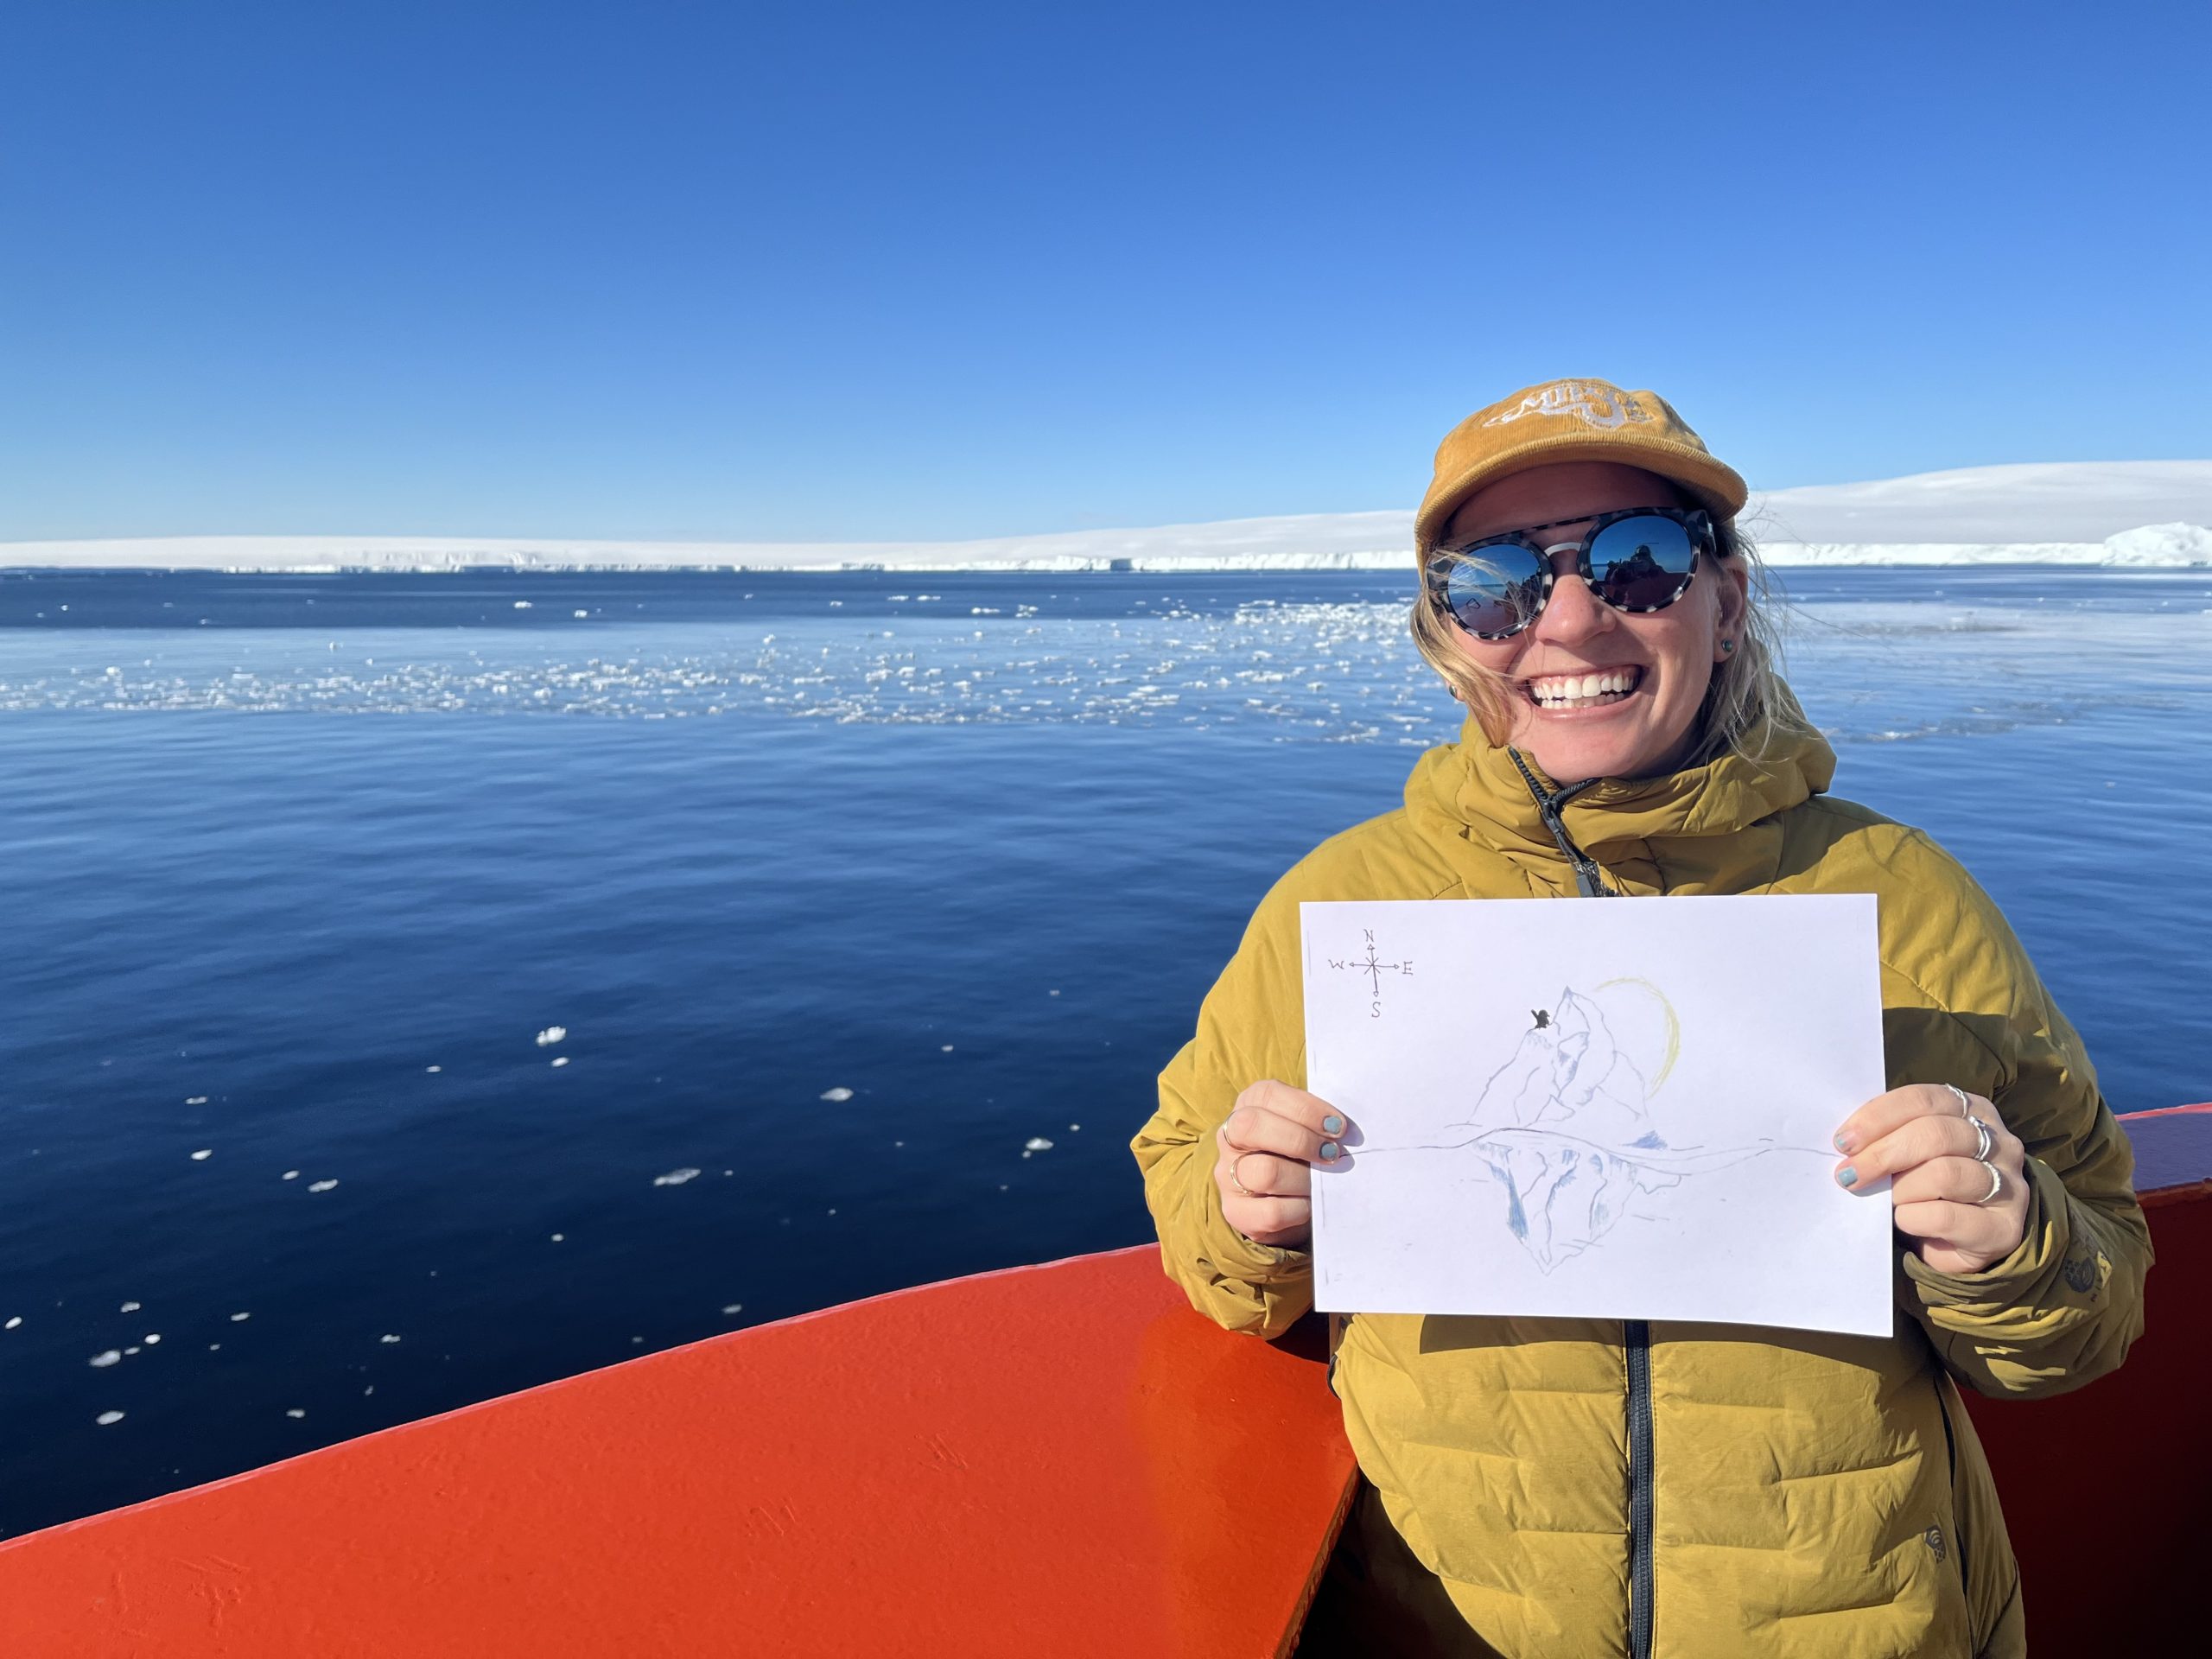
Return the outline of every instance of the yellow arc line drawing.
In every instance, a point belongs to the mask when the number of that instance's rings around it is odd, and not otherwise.
[[[1628,986],[1644,991],[1657,1001],[1667,1020],[1667,1042],[1663,1059],[1647,1087],[1647,1095],[1656,1095],[1665,1082],[1678,1058],[1680,1046],[1680,1021],[1668,998],[1656,985],[1641,977],[1620,977],[1604,982],[1594,988],[1600,990],[1615,986]]]

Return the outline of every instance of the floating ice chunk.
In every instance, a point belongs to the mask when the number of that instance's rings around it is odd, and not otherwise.
[[[126,1347],[123,1351],[125,1356],[136,1355],[141,1351],[140,1346],[134,1344]]]
[[[948,1053],[954,1052],[954,1046],[950,1044],[945,1044],[941,1046],[941,1052]]]
[[[849,1087],[837,1086],[829,1089],[822,1093],[820,1099],[826,1102],[841,1103],[850,1100],[854,1092]]]
[[[123,1356],[119,1350],[109,1349],[92,1357],[87,1363],[93,1368],[106,1368],[119,1363]]]
[[[312,1192],[321,1192],[334,1189],[340,1182],[335,1179],[327,1179],[310,1183],[307,1190]]]
[[[302,1408],[287,1408],[285,1414],[291,1419],[303,1419],[307,1413]]]
[[[1052,1149],[1054,1143],[1049,1139],[1040,1136],[1033,1136],[1024,1144],[1027,1151],[1036,1152]]]
[[[433,1064],[425,1068],[426,1073],[435,1074],[442,1072],[442,1067]]]
[[[281,1177],[282,1180],[289,1181],[297,1179],[301,1173],[297,1168],[284,1172]]]
[[[532,602],[525,600],[519,600],[513,602],[513,608],[519,610],[532,608]]]
[[[721,1311],[725,1316],[739,1314],[742,1310],[742,1303],[733,1303],[723,1306]]]
[[[1061,995],[1061,991],[1057,988],[1053,988],[1047,991],[1048,996],[1054,997],[1058,997]]]
[[[161,1333],[148,1333],[143,1338],[144,1344],[149,1345],[158,1344],[162,1340]]]
[[[564,1233],[556,1232],[550,1236],[550,1242],[558,1243],[564,1242]]]
[[[184,1103],[194,1106],[207,1104],[208,1097],[202,1096],[188,1097]]]
[[[23,1322],[22,1316],[11,1316],[1,1328],[11,1330],[20,1327]]]
[[[685,1166],[677,1169],[654,1178],[653,1185],[680,1185],[696,1179],[702,1172],[699,1168]]]
[[[1080,1132],[1080,1124],[1072,1122],[1068,1126],[1070,1133]]]
[[[135,1300],[128,1300],[120,1305],[119,1311],[125,1313],[139,1311],[142,1306],[141,1302]]]
[[[251,1319],[250,1312],[242,1312],[232,1313],[230,1318],[231,1322],[242,1322]]]
[[[198,1161],[203,1161],[208,1159],[212,1154],[212,1148],[206,1148],[193,1151],[189,1155],[192,1160]]]
[[[568,1033],[564,1027],[556,1025],[549,1027],[537,1033],[536,1040],[537,1046],[543,1047],[556,1045],[563,1041]]]
[[[393,1344],[400,1342],[402,1338],[398,1334],[386,1333],[380,1336],[379,1340],[382,1344]]]
[[[588,619],[588,612],[584,609],[575,609],[572,613],[574,618],[579,620]]]
[[[99,1414],[95,1420],[96,1423],[101,1426],[111,1426],[124,1420],[125,1414],[119,1410],[109,1410]]]

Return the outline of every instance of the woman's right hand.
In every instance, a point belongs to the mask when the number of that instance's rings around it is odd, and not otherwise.
[[[1310,1238],[1312,1165],[1333,1162],[1340,1156],[1347,1124],[1341,1113],[1320,1097],[1274,1080],[1262,1080],[1245,1089],[1216,1135],[1218,1154],[1213,1173],[1225,1218],[1239,1233],[1264,1246],[1303,1247]]]

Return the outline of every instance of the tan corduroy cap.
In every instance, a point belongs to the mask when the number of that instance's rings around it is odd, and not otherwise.
[[[1667,477],[1723,518],[1742,511],[1748,488],[1736,471],[1713,458],[1700,438],[1662,397],[1649,391],[1626,391],[1599,378],[1554,380],[1523,389],[1470,416],[1446,435],[1436,453],[1433,477],[1414,521],[1417,549],[1426,556],[1458,507],[1477,489],[1513,473],[1554,462],[1596,460],[1632,466]]]

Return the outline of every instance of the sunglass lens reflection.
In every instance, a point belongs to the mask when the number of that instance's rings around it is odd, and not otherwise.
[[[1665,605],[1674,597],[1694,567],[1695,544],[1688,528],[1672,518],[1653,516],[1621,520],[1603,529],[1592,543],[1588,555],[1595,582],[1608,601],[1617,605],[1643,608]]]
[[[1503,633],[1525,624],[1539,609],[1543,595],[1545,568],[1531,551],[1510,543],[1468,550],[1452,558],[1446,575],[1445,595],[1448,608],[1463,626],[1476,632]]]

